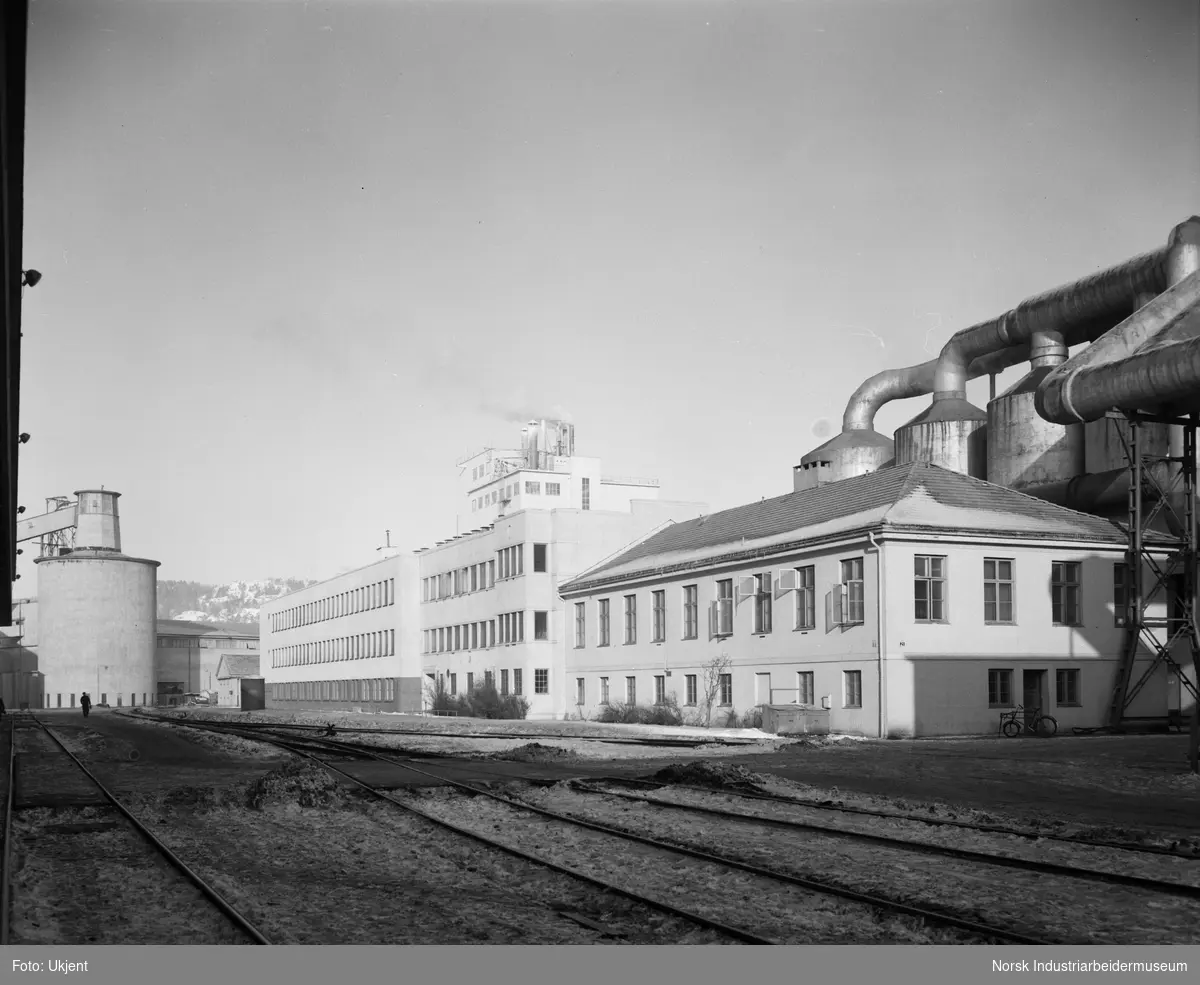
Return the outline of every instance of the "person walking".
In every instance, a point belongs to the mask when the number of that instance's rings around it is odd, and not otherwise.
[[[2,718],[6,711],[6,707],[1,696],[0,698],[0,718]]]
[[[87,692],[83,692],[80,699],[80,703],[84,718],[88,717],[92,702]]]

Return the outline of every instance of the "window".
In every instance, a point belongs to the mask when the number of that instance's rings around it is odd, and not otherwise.
[[[683,639],[696,639],[698,635],[698,585],[689,585],[683,587],[683,624],[684,628]]]
[[[733,583],[732,579],[717,580],[717,598],[715,608],[715,618],[714,636],[727,636],[733,633]]]
[[[685,676],[685,701],[687,706],[695,706],[697,699],[697,675],[690,674]]]
[[[576,704],[582,707],[585,703],[585,678],[577,678],[576,683]]]
[[[843,624],[854,625],[863,624],[865,620],[864,603],[863,558],[857,558],[841,561],[841,582],[845,606],[843,617]]]
[[[548,612],[544,611],[534,611],[534,640],[548,640]]]
[[[590,479],[586,477],[581,479],[581,510],[590,510]]]
[[[632,676],[626,676],[626,704],[632,706],[636,704],[636,677]]]
[[[560,496],[560,483],[551,483],[547,482],[545,491],[547,496]]]
[[[467,672],[466,677],[466,681],[467,693],[470,694],[474,689],[474,676],[473,672]]]
[[[661,642],[665,640],[666,603],[664,590],[657,590],[652,593],[652,635],[653,642]]]
[[[586,646],[586,603],[579,602],[575,604],[575,648],[582,648]]]
[[[732,706],[732,674],[721,674],[719,678],[720,702],[720,706]]]
[[[449,673],[449,691],[451,695],[457,695],[457,673]]]
[[[861,677],[861,671],[843,671],[844,685],[844,708],[861,708],[862,704]]]
[[[1080,671],[1076,669],[1061,669],[1056,671],[1056,702],[1058,706],[1080,706],[1079,691],[1079,679]]]
[[[815,614],[815,567],[810,565],[797,569],[796,624],[795,629],[800,630],[814,630],[816,625]]]
[[[1080,624],[1080,564],[1076,562],[1052,562],[1052,578],[1051,582],[1052,600],[1052,622],[1057,625],[1075,626]]]
[[[637,600],[636,595],[628,595],[624,597],[624,612],[625,616],[624,631],[624,640],[625,644],[636,644],[636,604]]]
[[[490,670],[484,670],[484,686],[490,689],[494,689],[495,685],[494,676],[494,672]]]
[[[945,596],[945,557],[917,555],[914,560],[914,615],[916,620],[922,622],[945,622],[944,600]]]
[[[984,558],[984,608],[985,622],[1006,624],[1013,622],[1013,579],[1012,575],[1013,563],[1012,559]]]
[[[754,632],[761,634],[771,633],[772,627],[772,577],[770,572],[756,575],[755,607]]]
[[[810,671],[802,671],[797,673],[798,693],[798,703],[802,705],[811,705],[815,704],[814,672]]]
[[[533,568],[534,572],[547,572],[547,545],[543,544],[533,544]]]
[[[1013,671],[1004,669],[988,669],[988,699],[990,707],[1012,707],[1012,683]]]
[[[602,705],[608,705],[610,702],[609,677],[600,677],[600,700]]]
[[[665,703],[665,675],[656,675],[654,679],[655,681],[655,705],[661,705]]]
[[[549,673],[548,669],[535,669],[535,694],[545,694],[549,693],[548,678]]]
[[[523,671],[520,669],[513,669],[513,694],[519,696],[523,694]]]
[[[509,691],[509,671],[505,669],[500,670],[500,691],[501,695],[508,695]]]
[[[610,599],[601,599],[598,603],[598,646],[608,646],[610,642]]]
[[[540,494],[541,483],[539,482],[525,481],[525,494]]]
[[[1124,627],[1129,619],[1130,595],[1128,588],[1128,578],[1129,570],[1125,562],[1113,564],[1113,585],[1114,623],[1115,627]]]

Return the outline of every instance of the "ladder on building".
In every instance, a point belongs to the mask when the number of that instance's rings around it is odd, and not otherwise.
[[[1115,728],[1124,720],[1127,709],[1160,666],[1166,665],[1196,700],[1200,701],[1196,688],[1176,659],[1177,648],[1186,641],[1194,666],[1200,676],[1200,632],[1196,623],[1197,565],[1197,539],[1195,511],[1197,414],[1183,418],[1127,413],[1109,416],[1110,427],[1123,417],[1128,423],[1128,437],[1117,427],[1130,471],[1129,494],[1129,536],[1124,577],[1125,638],[1109,709],[1108,724]],[[1152,423],[1181,427],[1184,444],[1180,455],[1150,455],[1143,426]],[[1162,599],[1166,604],[1166,617],[1152,618],[1146,614],[1151,602]],[[1138,658],[1149,655],[1149,664],[1134,683],[1133,673]],[[1154,529],[1161,517],[1168,531]],[[1147,533],[1156,534],[1147,546]]]

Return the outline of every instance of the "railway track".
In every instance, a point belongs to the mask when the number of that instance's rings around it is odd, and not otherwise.
[[[919,853],[938,855],[990,865],[1135,888],[1192,899],[1200,899],[1200,886],[1121,873],[945,846],[874,833],[791,819],[748,814],[737,811],[677,802],[600,788],[591,783],[576,780],[570,786],[579,792],[631,801],[682,812],[719,817],[744,823],[802,831],[812,831]]]
[[[1056,943],[1003,927],[992,926],[946,912],[925,908],[754,864],[726,855],[701,851],[527,804],[417,767],[363,747],[321,737],[284,737],[265,729],[246,730],[225,723],[176,721],[171,724],[266,742],[306,758],[364,788],[372,794],[456,832],[512,854],[516,854],[661,910],[722,932],[749,943],[777,943],[773,940],[720,922],[562,866],[442,818],[360,780],[322,756],[371,759],[390,764],[506,806],[511,811],[538,816],[558,824],[591,831],[627,844],[631,843],[693,859],[706,865],[748,874],[778,890],[781,885],[870,907],[877,913],[915,918],[935,928],[949,928],[975,936],[979,941],[1032,944]]]
[[[144,843],[202,897],[189,903],[206,902],[209,912],[215,911],[224,930],[220,938],[238,937],[240,943],[269,944],[269,940],[225,898],[156,837],[68,747],[56,733],[32,714],[10,718],[4,822],[4,841],[0,879],[0,944],[9,944],[12,938],[14,864],[19,841],[18,813],[24,806],[17,795],[23,779],[39,776],[53,786],[66,787],[64,800],[49,808],[60,813],[83,807],[95,813],[117,814],[126,822],[125,835],[136,834],[122,843],[120,822],[94,819],[42,827],[30,845],[61,869],[61,862],[75,862],[95,877],[95,882],[71,882],[76,894],[71,901],[75,915],[86,922],[89,916],[103,915],[106,928],[126,920],[116,909],[117,900],[107,892],[130,882],[127,869],[110,880],[108,868],[115,862],[127,862],[141,868],[143,877],[157,889],[162,885],[158,862],[146,873],[145,854],[133,846]],[[55,919],[56,900],[40,898],[28,900],[30,907],[45,918]],[[103,850],[79,853],[79,838],[88,834],[105,838]],[[151,913],[161,903],[161,894],[154,894],[155,904],[141,903],[146,916],[133,926],[148,926],[161,912]],[[27,756],[37,762],[37,772],[21,770]],[[18,752],[18,735],[26,747],[36,747],[36,753]],[[47,803],[34,800],[30,807],[48,807]],[[92,942],[119,943],[91,937]],[[137,887],[131,887],[124,895],[132,895]],[[49,943],[72,943],[63,939]],[[84,791],[94,791],[90,799]]]

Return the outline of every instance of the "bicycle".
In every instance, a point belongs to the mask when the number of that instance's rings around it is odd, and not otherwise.
[[[1035,710],[1030,718],[1025,717],[1025,708],[1019,704],[1011,712],[1003,713],[1000,720],[1000,729],[1006,737],[1015,737],[1027,732],[1044,737],[1050,737],[1056,734],[1058,726],[1056,719],[1051,716],[1042,714],[1041,708]]]

